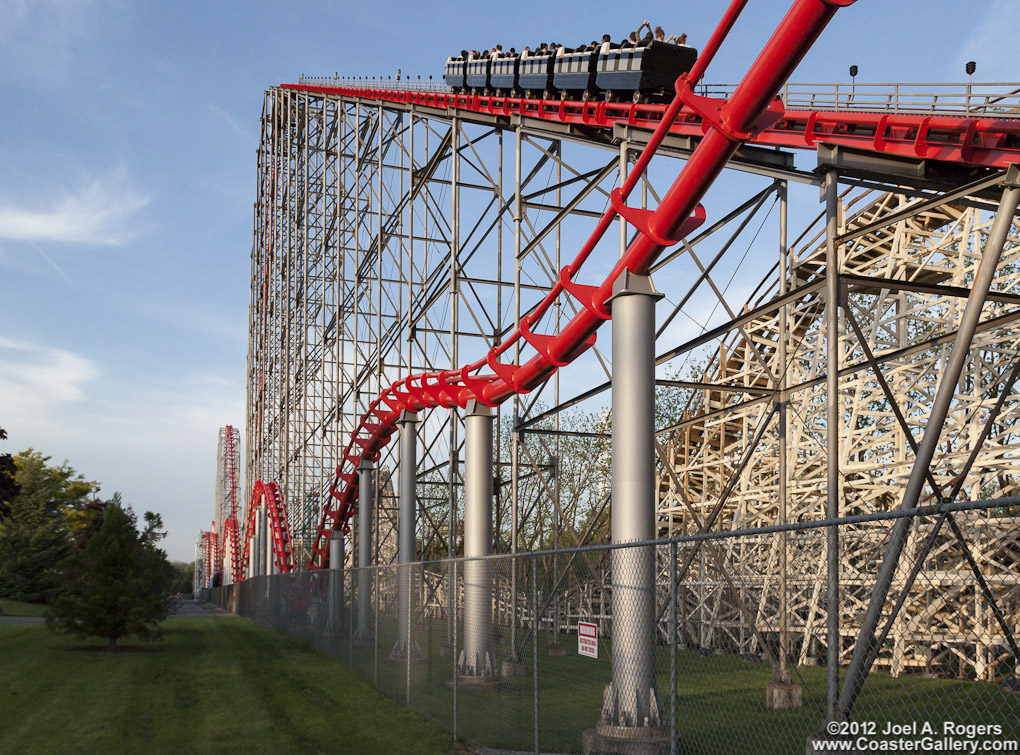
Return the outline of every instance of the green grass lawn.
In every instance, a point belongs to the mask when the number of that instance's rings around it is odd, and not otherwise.
[[[271,753],[353,752],[358,753],[448,753],[456,750],[450,734],[386,698],[339,663],[309,649],[275,631],[234,616],[172,618],[165,623],[164,642],[142,645],[127,637],[122,644],[136,647],[114,654],[102,651],[105,640],[79,641],[49,632],[44,626],[0,625],[0,753],[104,752],[173,753],[212,752]]]
[[[43,616],[46,606],[41,604],[28,603],[0,598],[0,606],[3,610],[3,615],[16,616]]]
[[[793,680],[803,686],[803,708],[773,711],[765,708],[765,688],[772,674],[768,662],[680,649],[677,664],[677,717],[685,753],[803,753],[807,737],[818,729],[825,709],[825,668],[796,668]],[[877,671],[871,676],[857,702],[854,720],[901,724],[928,721],[938,729],[945,722],[1002,725],[1004,739],[1020,738],[1020,694],[1012,694],[993,683],[905,675],[895,679]],[[612,641],[601,639],[598,660],[578,656],[575,635],[560,635],[567,654],[558,657],[548,655],[549,636],[545,631],[539,637],[539,675],[538,684],[540,745],[543,752],[579,753],[582,732],[594,726],[601,711],[604,686],[611,681]],[[509,679],[496,690],[459,689],[457,731],[459,737],[491,747],[530,752],[534,746],[534,678],[530,675]],[[446,637],[446,621],[428,621],[418,626],[417,639],[427,658],[410,668],[410,701],[413,708],[448,729],[453,729],[452,658],[439,654]],[[376,662],[372,648],[350,648],[341,639],[331,651],[343,661],[353,660],[354,669],[398,702],[406,700],[408,675],[407,663],[387,659],[397,631],[390,616],[380,622],[379,657]],[[668,705],[669,682],[668,647],[656,648],[659,691]],[[494,645],[499,661],[506,657],[510,631],[503,627]],[[532,669],[532,644],[525,644],[523,662]]]

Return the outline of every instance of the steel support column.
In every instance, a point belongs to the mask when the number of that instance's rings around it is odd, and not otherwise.
[[[258,545],[259,563],[259,576],[265,576],[271,574],[271,569],[269,560],[271,555],[267,546],[269,540],[267,511],[262,501],[260,501],[260,507],[258,513],[258,519],[259,523],[258,527],[259,537]]]
[[[342,534],[338,531],[334,531],[330,541],[330,547],[329,554],[331,570],[342,569],[345,556],[344,553],[344,544]]]
[[[464,539],[464,554],[467,559],[479,558],[483,560],[467,560],[464,565],[463,647],[458,658],[458,674],[468,677],[497,677],[498,673],[495,657],[491,648],[492,576],[492,563],[484,558],[492,554],[493,482],[493,413],[491,408],[473,400],[468,403],[465,418]]]
[[[200,557],[200,546],[196,541],[195,550],[195,560],[194,558],[195,567],[193,571],[192,591],[196,598],[200,587],[198,580]]]
[[[398,421],[400,454],[399,463],[398,554],[399,566],[397,604],[398,638],[390,654],[391,659],[423,658],[421,650],[409,635],[410,618],[413,614],[412,577],[413,564],[416,559],[416,517],[417,501],[416,488],[417,466],[417,434],[418,416],[410,412],[404,412]]]
[[[264,554],[264,572],[267,576],[275,573],[273,554],[273,541],[272,524],[268,512],[269,501],[265,500],[262,510],[263,516],[263,531],[265,551]]]
[[[656,494],[654,428],[655,303],[662,296],[655,291],[650,277],[626,272],[617,281],[610,301],[612,316],[612,540],[613,544],[652,540],[655,536],[655,510]],[[585,732],[585,752],[620,752],[619,739],[629,740],[626,751],[639,739],[647,752],[669,752],[668,735],[660,693],[656,689],[654,643],[655,617],[654,547],[644,546],[613,550],[612,554],[612,592],[613,638],[612,683],[606,690],[601,718],[594,731]]]
[[[839,385],[839,292],[840,254],[835,241],[838,230],[839,203],[837,174],[831,170],[827,175],[823,192],[826,205],[826,259],[825,263],[826,297],[825,303],[826,321],[826,462],[827,478],[825,518],[834,519],[839,516],[841,481],[839,465],[839,424],[841,420]],[[826,601],[827,623],[827,713],[830,719],[834,712],[839,689],[840,641],[839,527],[834,525],[826,529],[827,583]]]
[[[344,586],[344,541],[342,532],[334,530],[329,545],[330,586],[329,625],[334,631],[341,631],[343,624]]]
[[[253,531],[250,536],[248,544],[248,578],[253,578],[260,575],[259,566],[259,534],[260,532],[258,512],[253,518]]]
[[[353,638],[355,642],[368,643],[372,637],[371,610],[371,574],[368,568],[371,564],[372,544],[372,528],[375,474],[372,463],[364,460],[358,470],[359,478],[358,527],[357,628]]]
[[[900,508],[907,509],[916,506],[953,401],[961,374],[968,358],[974,334],[1020,199],[1020,187],[1016,186],[1017,170],[1012,170],[1000,201],[950,354],[948,363],[941,379],[904,493]],[[912,516],[895,520],[860,632],[833,716],[834,720],[849,720],[854,704],[879,649],[875,643],[876,632],[906,540],[913,522]]]

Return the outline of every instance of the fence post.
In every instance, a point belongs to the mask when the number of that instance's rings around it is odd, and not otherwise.
[[[352,598],[350,602],[348,628],[349,626],[348,643],[348,667],[353,669],[354,632],[353,631],[355,614],[354,595],[357,594],[358,600],[361,601],[361,594],[355,592],[355,570],[351,569],[351,594]]]
[[[539,625],[538,576],[537,559],[531,558],[532,582],[533,625],[532,630],[532,657],[533,667],[532,671],[533,681],[533,722],[535,754],[540,754],[539,705],[539,696],[538,639]]]
[[[451,582],[449,586],[450,600],[450,611],[452,618],[452,649],[451,656],[453,667],[453,731],[454,741],[458,736],[458,700],[459,686],[458,663],[458,624],[456,608],[457,604],[456,595],[457,571],[457,561],[453,560],[450,572]],[[449,558],[453,558],[452,552]]]
[[[674,541],[669,544],[669,555],[670,561],[669,568],[670,582],[669,605],[669,630],[668,634],[670,649],[669,733],[670,739],[670,755],[677,755],[678,751],[677,730],[677,628],[678,621],[677,602],[677,545]]]
[[[372,579],[374,583],[374,589],[372,592],[375,600],[374,621],[374,626],[372,635],[373,647],[373,685],[378,686],[379,637],[379,628],[380,600],[381,600],[379,578],[380,580],[380,569],[372,568]]]
[[[402,567],[408,569],[407,580],[408,584],[406,609],[407,615],[407,620],[405,629],[408,640],[408,647],[416,646],[416,641],[413,637],[412,632],[412,606],[414,590],[414,571],[412,566]],[[405,701],[406,707],[411,708],[411,695],[410,691],[412,654],[409,651],[406,655],[406,682]]]

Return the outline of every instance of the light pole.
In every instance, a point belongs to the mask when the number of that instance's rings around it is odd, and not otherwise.
[[[969,115],[971,108],[972,78],[976,70],[976,61],[968,61],[965,65],[965,71],[968,76],[968,80],[966,92],[966,110]]]

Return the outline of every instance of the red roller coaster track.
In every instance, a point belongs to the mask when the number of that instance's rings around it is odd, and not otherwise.
[[[255,482],[247,511],[240,569],[242,577],[247,573],[251,552],[250,542],[255,530],[255,517],[261,502],[265,501],[273,546],[272,550],[276,569],[280,573],[291,573],[294,569],[294,560],[291,547],[291,540],[283,494],[276,482],[265,483],[260,480]]]
[[[330,489],[332,500],[324,506],[309,568],[328,567],[328,539],[336,528],[346,533],[357,508],[358,467],[364,459],[375,460],[395,432],[397,419],[405,411],[415,413],[436,407],[465,408],[472,399],[493,407],[511,396],[534,389],[594,344],[597,329],[612,316],[606,305],[617,279],[626,271],[645,275],[664,248],[674,245],[706,219],[699,202],[741,144],[754,139],[761,143],[805,146],[849,132],[844,117],[786,113],[776,94],[836,11],[855,0],[796,0],[729,99],[719,101],[694,94],[695,86],[747,0],[733,1],[692,71],[676,80],[676,97],[668,106],[559,102],[412,92],[293,86],[304,90],[401,102],[609,126],[618,121],[654,127],[653,134],[624,184],[612,192],[610,207],[573,261],[560,271],[559,281],[510,336],[480,359],[457,370],[419,373],[394,383],[371,402],[343,453]],[[625,204],[659,145],[670,132],[704,135],[656,210],[636,209]],[[596,286],[577,283],[575,277],[618,214],[640,232],[603,282]],[[910,143],[917,154],[991,159],[986,125],[964,125],[964,138],[954,147],[928,144],[944,123],[931,117]],[[558,333],[542,334],[537,327],[561,294],[575,298],[581,309]],[[871,147],[895,153],[905,137],[900,119],[873,120]],[[518,366],[499,360],[516,345],[530,348],[535,354]],[[991,139],[1000,151],[1008,140],[1004,135]],[[994,159],[1009,162],[1008,156],[1000,155]]]
[[[244,575],[243,568],[240,562],[240,552],[239,535],[236,516],[229,516],[224,520],[222,536],[225,544],[223,550],[229,545],[231,557],[231,574],[232,582],[237,582],[243,580]]]
[[[778,118],[766,111],[769,122],[733,135],[753,144],[789,148],[815,149],[819,142],[907,158],[932,160],[984,167],[1005,167],[1020,160],[1020,118],[935,114],[888,113],[844,110],[783,110]],[[532,99],[405,90],[284,84],[282,88],[455,111],[507,117],[518,116],[559,123],[610,130],[618,124],[654,130],[667,120],[669,134],[698,137],[719,126],[724,101],[697,95],[689,84],[676,89],[684,107],[670,120],[671,105]]]
[[[213,578],[218,569],[219,538],[218,534],[215,530],[215,521],[213,521],[210,529],[204,533],[205,543],[204,576],[204,585],[211,586]]]
[[[244,569],[242,564],[239,540],[237,502],[237,491],[238,481],[235,452],[237,447],[239,433],[234,427],[226,425],[224,435],[224,443],[222,463],[222,479],[225,486],[228,499],[228,511],[223,526],[222,536],[224,540],[224,548],[229,544],[231,559],[231,576],[233,583],[244,579]]]
[[[765,146],[812,149],[821,142],[914,159],[927,159],[986,167],[1005,167],[1020,160],[1020,119],[1010,118],[814,110],[784,110],[778,119],[768,127],[750,134],[744,141]],[[285,84],[283,88],[375,100],[508,117],[515,115],[560,123],[610,129],[617,123],[654,130],[667,118],[671,105],[542,100],[379,89]],[[688,86],[677,90],[685,106],[669,126],[669,134],[700,137],[714,127],[721,101],[697,95]]]

